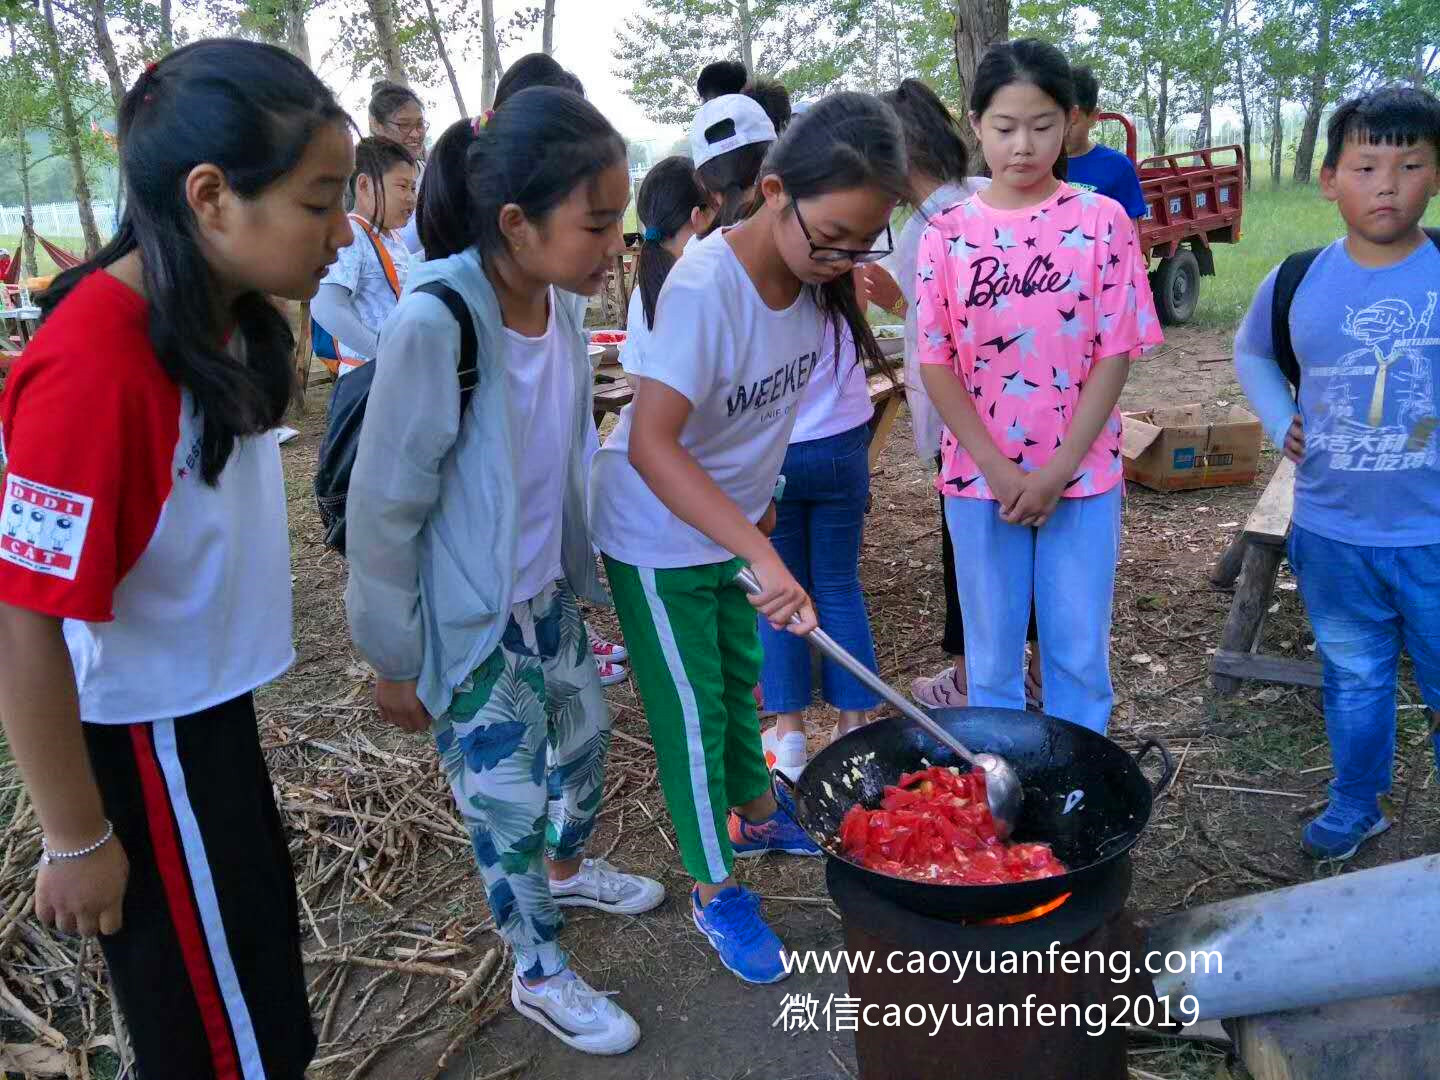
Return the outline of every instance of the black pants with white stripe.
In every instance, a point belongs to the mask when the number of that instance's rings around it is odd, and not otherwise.
[[[247,694],[200,713],[171,720],[129,725],[85,725],[86,740],[107,813],[131,865],[120,933],[101,940],[113,988],[129,1031],[143,1080],[300,1080],[316,1048],[301,960],[297,894],[287,848],[260,745],[252,697]]]

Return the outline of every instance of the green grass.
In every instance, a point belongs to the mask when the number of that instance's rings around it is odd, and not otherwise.
[[[1286,184],[1274,189],[1267,178],[1257,180],[1255,187],[1245,195],[1241,241],[1236,245],[1214,245],[1216,276],[1202,278],[1198,306],[1191,325],[1230,330],[1238,325],[1264,276],[1289,253],[1325,244],[1344,233],[1344,225],[1335,206],[1324,199],[1317,187]],[[1440,200],[1433,200],[1424,222],[1427,226],[1440,227]]]

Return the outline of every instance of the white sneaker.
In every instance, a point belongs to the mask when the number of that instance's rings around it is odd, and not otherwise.
[[[601,1055],[623,1054],[639,1042],[640,1032],[636,1020],[609,999],[609,993],[597,991],[568,968],[534,988],[527,987],[518,972],[512,975],[512,1004],[521,1015],[541,1025],[566,1044],[583,1052]]]
[[[627,671],[621,664],[597,658],[596,662],[599,673],[600,681],[602,686],[611,686],[624,681],[627,677]]]
[[[773,726],[762,733],[762,748],[767,766],[771,770],[778,770],[792,781],[797,781],[808,761],[806,737],[803,732],[791,732],[781,737],[778,733],[778,727]]]
[[[590,907],[611,913],[631,915],[646,912],[660,905],[666,896],[663,884],[650,878],[621,872],[605,860],[585,858],[575,876],[566,882],[551,882],[551,891],[557,905]]]

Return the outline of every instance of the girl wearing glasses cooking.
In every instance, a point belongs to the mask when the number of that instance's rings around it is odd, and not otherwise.
[[[742,223],[706,237],[677,262],[660,294],[652,336],[634,398],[593,463],[591,530],[602,552],[657,754],[662,784],[686,869],[697,879],[691,901],[693,918],[729,968],[746,981],[765,983],[784,978],[780,941],[760,916],[758,898],[731,878],[733,857],[775,851],[814,856],[819,850],[796,824],[792,799],[774,787],[763,757],[753,692],[762,657],[753,606],[774,625],[806,633],[817,624],[809,596],[756,525],[767,512],[807,383],[837,376],[822,360],[843,334],[852,334],[862,356],[878,357],[879,350],[857,300],[851,273],[856,261],[884,248],[889,218],[907,183],[903,137],[893,113],[870,96],[839,93],[797,119],[772,149],[761,172],[756,212]],[[734,578],[747,562],[763,589],[750,601]]]
[[[970,116],[993,177],[991,186],[934,219],[922,236],[917,264],[917,342],[924,386],[945,422],[939,486],[955,551],[970,705],[1024,709],[1026,697],[1020,657],[1034,597],[1047,712],[1104,733],[1114,701],[1108,662],[1113,585],[1120,540],[1122,482],[1120,397],[1133,356],[1162,341],[1142,256],[1125,210],[1117,202],[1066,185],[1063,143],[1074,90],[1068,63],[1057,48],[1032,39],[993,46],[977,69]]]

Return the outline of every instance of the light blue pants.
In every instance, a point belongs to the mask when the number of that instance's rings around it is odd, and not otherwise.
[[[970,705],[1024,709],[1023,657],[1033,594],[1039,635],[1045,712],[1105,733],[1113,703],[1109,653],[1114,583],[1121,536],[1122,486],[1100,495],[1062,499],[1052,517],[1040,528],[1007,524],[999,518],[999,504],[991,499],[946,497],[946,519],[955,553],[957,584],[963,618]]]

